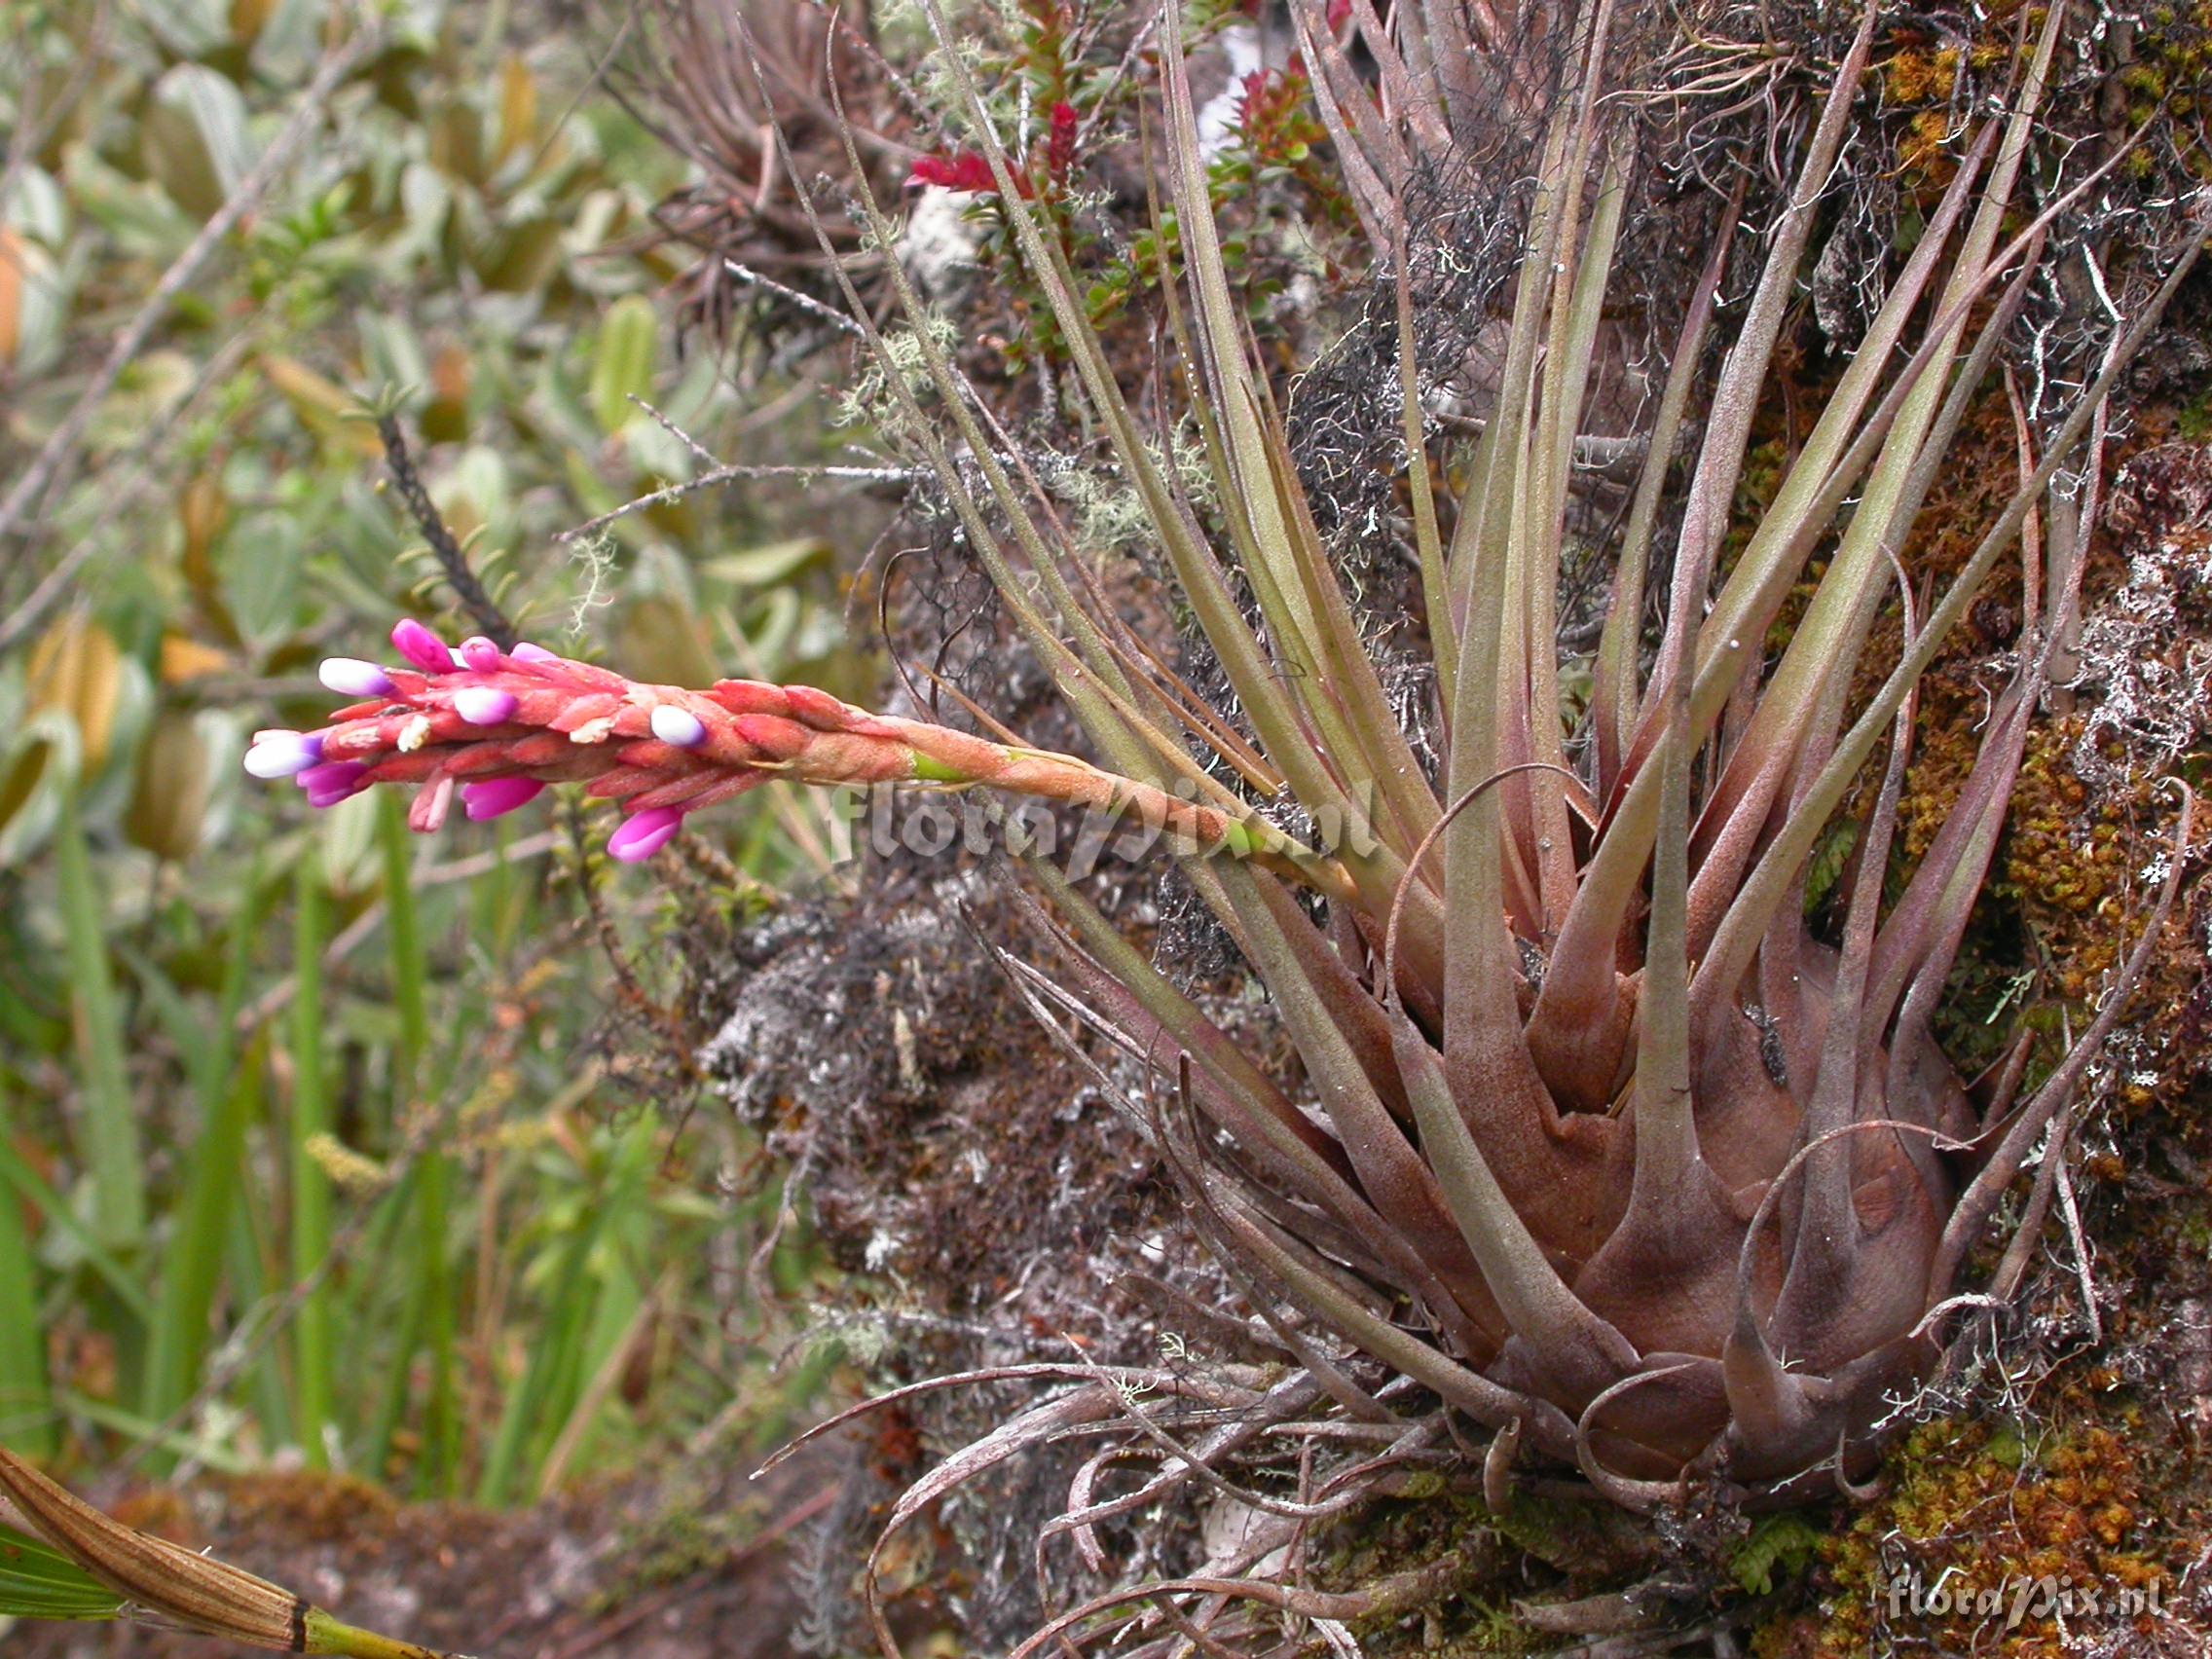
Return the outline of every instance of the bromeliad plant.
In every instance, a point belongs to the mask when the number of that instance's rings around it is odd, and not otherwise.
[[[1882,898],[1919,677],[2090,430],[2103,396],[2196,255],[2202,226],[1965,565],[1909,625],[1894,663],[1863,662],[1914,518],[2043,261],[2047,231],[2093,174],[2007,235],[2039,98],[2067,17],[2052,6],[2009,102],[1961,133],[1958,170],[1734,565],[1717,570],[1751,424],[1873,36],[1870,14],[1837,72],[1703,414],[1689,410],[1716,325],[1725,239],[1697,279],[1623,533],[1591,701],[1570,743],[1553,615],[1578,425],[1636,157],[1611,129],[1601,97],[1609,0],[1584,6],[1567,58],[1588,68],[1548,112],[1501,369],[1449,544],[1430,489],[1402,218],[1395,226],[1403,424],[1443,760],[1432,777],[1397,719],[1296,476],[1284,425],[1249,354],[1209,214],[1174,7],[1161,19],[1168,180],[1186,269],[1166,297],[1221,532],[1211,536],[1112,375],[1062,250],[1025,197],[936,0],[924,0],[1029,269],[1040,274],[1088,404],[1239,710],[1208,709],[1109,605],[1050,501],[994,441],[895,267],[925,378],[885,378],[1009,612],[1087,727],[1106,766],[858,710],[807,689],[725,681],[707,692],[634,683],[604,669],[471,640],[458,654],[411,623],[393,636],[410,668],[328,664],[326,681],[363,700],[319,734],[264,734],[249,766],[296,776],[319,803],[387,780],[417,786],[416,827],[507,810],[556,781],[623,802],[616,856],[646,857],[692,812],[766,780],[977,786],[1130,810],[1176,834],[1188,876],[1267,987],[1304,1075],[1272,1075],[1041,861],[1087,1010],[1181,1086],[1158,1128],[1212,1236],[1259,1303],[1302,1309],[1280,1337],[1347,1411],[1387,1414],[1337,1350],[1347,1342],[1498,1432],[1494,1474],[1519,1451],[1572,1464],[1619,1503],[1649,1509],[1700,1479],[1740,1500],[1789,1501],[1863,1476],[1892,1404],[1935,1364],[1966,1258],[2116,1020],[2150,930],[2080,1042],[2023,1100],[2024,1047],[1972,1095],[1930,1026],[2001,825],[2046,658],[2026,647],[1952,815],[1888,909]],[[1808,934],[1802,895],[1808,857],[1888,737],[1839,943]],[[1433,124],[1436,92],[1409,72],[1331,125]],[[2030,583],[2027,640],[2052,638],[2076,598]],[[1647,663],[1641,625],[1653,571],[1672,571],[1663,632]],[[1662,535],[1676,457],[1692,435],[1677,527]],[[1788,600],[1811,592],[1773,663],[1761,649]]]

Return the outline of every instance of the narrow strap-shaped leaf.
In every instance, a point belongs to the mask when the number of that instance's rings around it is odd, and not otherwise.
[[[1232,1198],[1224,1198],[1219,1208],[1225,1224],[1244,1250],[1288,1286],[1322,1318],[1359,1344],[1362,1348],[1434,1391],[1452,1405],[1488,1425],[1500,1428],[1517,1420],[1525,1423],[1540,1448],[1555,1456],[1571,1456],[1572,1427],[1555,1406],[1509,1390],[1449,1358],[1432,1344],[1377,1315],[1331,1281],[1320,1263],[1294,1238]]]
[[[2088,430],[2096,410],[2157,322],[2204,249],[2202,216],[2165,279],[2112,349],[2100,372],[2049,444],[2038,468],[2014,495],[1932,610],[1927,621],[1880,689],[1842,740],[1784,830],[1767,846],[1721,924],[1693,982],[1692,1002],[1710,1007],[1739,983],[1773,909],[1868,754],[2021,527],[2026,514]]]
[[[1245,946],[1298,1052],[1314,1091],[1359,1179],[1360,1186],[1386,1224],[1402,1233],[1470,1319],[1499,1332],[1492,1303],[1495,1282],[1489,1284],[1450,1213],[1435,1173],[1387,1108],[1345,1030],[1329,1014],[1272,911],[1253,887],[1262,878],[1231,865],[1217,871],[1220,881],[1248,927]]]
[[[1778,1319],[1790,1322],[1790,1303],[1803,1309],[1810,1291],[1832,1291],[1849,1273],[1857,1256],[1861,1228],[1853,1197],[1854,1138],[1828,1139],[1833,1131],[1852,1122],[1860,1102],[1862,1062],[1867,1059],[1861,1022],[1851,1016],[1863,1001],[1876,940],[1883,882],[1907,761],[1916,696],[1908,695],[1893,725],[1890,756],[1864,834],[1859,877],[1852,894],[1837,962],[1829,1020],[1799,1134],[1808,1148],[1789,1262],[1778,1306]],[[1832,1316],[1836,1304],[1825,1301],[1823,1309]]]
[[[1383,697],[1376,672],[1334,577],[1323,562],[1279,433],[1270,434],[1266,388],[1254,382],[1246,341],[1235,308],[1207,196],[1177,17],[1171,8],[1163,21],[1168,153],[1186,271],[1194,294],[1201,363],[1209,379],[1231,484],[1229,495],[1243,518],[1243,570],[1280,652],[1291,660],[1293,692],[1306,707],[1346,793],[1385,830],[1385,815],[1363,801],[1378,787],[1404,826],[1396,841],[1401,850],[1424,832],[1435,806]]]
[[[1440,707],[1447,712],[1455,707],[1459,640],[1453,625],[1445,560],[1429,469],[1413,314],[1408,226],[1401,206],[1392,219],[1391,232],[1393,252],[1398,372],[1409,495],[1411,498],[1425,614]]]
[[[2055,44],[2063,9],[2053,7],[1985,190],[1980,192],[1954,269],[1939,301],[1935,352],[1891,425],[1838,547],[1760,699],[1752,722],[1714,795],[1719,810],[1740,809],[1745,821],[1763,819],[1783,772],[1811,729],[1808,724],[1823,681],[1851,673],[1889,579],[1888,557],[1934,479],[1936,459],[1950,447],[1937,416],[1950,412],[1954,431],[1972,388],[1961,381],[1946,399],[1944,381],[1968,321],[1958,309],[1982,283]],[[1699,872],[1700,892],[1693,901],[1692,940],[1702,942],[1740,876],[1739,860],[1715,861]],[[1950,195],[1946,207],[1965,202],[1965,195]],[[1748,854],[1748,836],[1739,834],[1735,843]],[[1964,167],[1953,191],[1973,170]],[[1741,617],[1717,625],[1740,625]]]
[[[1670,618],[1686,615],[1691,606],[1703,608],[1714,557],[1719,546],[1744,461],[1755,409],[1818,208],[1848,130],[1850,110],[1869,58],[1878,5],[1869,0],[1855,38],[1835,75],[1788,203],[1772,234],[1760,277],[1714,389],[1677,544]],[[1648,694],[1646,714],[1656,711],[1661,680],[1673,671],[1667,664],[1680,649],[1662,646],[1662,666]]]
[[[1391,1018],[1396,1056],[1420,1131],[1422,1148],[1452,1214],[1516,1335],[1528,1344],[1547,1378],[1578,1399],[1600,1392],[1638,1366],[1638,1351],[1618,1331],[1575,1297],[1498,1183],[1467,1124],[1446,1077],[1442,1058],[1401,1011]]]
[[[121,1616],[125,1601],[115,1590],[69,1558],[34,1536],[0,1522],[0,1616],[67,1621],[105,1621]]]
[[[1413,166],[1394,126],[1378,111],[1362,79],[1323,21],[1315,21],[1311,0],[1294,0],[1289,9],[1303,61],[1317,68],[1311,82],[1315,107],[1329,132],[1351,203],[1372,247],[1385,246],[1390,219]]]
[[[1443,830],[1446,908],[1457,924],[1448,935],[1444,983],[1446,1057],[1459,1067],[1523,1042],[1514,983],[1521,967],[1507,927],[1506,823],[1502,793],[1480,787],[1503,768],[1508,711],[1500,708],[1509,618],[1508,528],[1527,452],[1525,424],[1541,330],[1540,282],[1523,282],[1516,306],[1497,400],[1476,451],[1475,479],[1455,535],[1449,569],[1459,634],[1459,674],[1451,720],[1453,739],[1446,782],[1449,798],[1477,797]],[[1530,247],[1545,259],[1554,245],[1547,191],[1540,189],[1530,214]],[[1543,179],[1556,180],[1569,129],[1564,111],[1553,118]]]
[[[1304,805],[1353,811],[1300,737],[1294,713],[1273,665],[1267,660],[1238,610],[1217,563],[1203,545],[1137,432],[1136,423],[1113,377],[1062,254],[1047,238],[1014,183],[1012,166],[959,51],[960,36],[944,15],[940,0],[924,0],[925,13],[945,54],[947,71],[1002,193],[1002,203],[1020,248],[1038,276],[1092,404],[1099,411],[1118,461],[1137,489],[1179,581],[1272,761],[1281,767]],[[1364,886],[1387,882],[1387,866],[1369,872],[1354,866]]]
[[[1639,704],[1639,671],[1646,577],[1658,511],[1684,419],[1749,182],[1738,178],[1676,344],[1624,535],[1615,585],[1598,653],[1593,702],[1598,801],[1608,802],[1617,789]]]
[[[1529,687],[1526,701],[1530,740],[1529,757],[1565,770],[1565,729],[1559,692],[1556,603],[1574,446],[1588,388],[1595,344],[1627,192],[1626,141],[1616,141],[1608,150],[1588,235],[1579,250],[1565,237],[1553,305],[1553,337],[1546,352],[1541,425],[1530,445],[1535,473],[1528,499],[1529,573],[1524,613]],[[1532,799],[1544,934],[1555,933],[1570,905],[1576,880],[1565,785],[1559,773],[1546,771],[1524,780]],[[1590,54],[1593,66],[1602,62],[1610,1],[1600,8]],[[1567,186],[1578,194],[1586,132],[1570,164]]]
[[[1571,963],[1617,935],[1626,912],[1619,907],[1634,890],[1627,866],[1639,869],[1648,858],[1656,822],[1658,775],[1642,763],[1657,735],[1646,717],[1624,763],[1627,787],[1614,797],[1574,907],[1562,931],[1554,958]],[[1876,452],[1898,411],[1940,348],[1943,329],[1937,328],[1920,348],[1822,485],[1813,509],[1795,520],[1787,558],[1793,570],[1811,552],[1829,517],[1848,498],[1852,484]],[[1693,685],[1691,700],[1692,733],[1709,733],[1732,693],[1744,683],[1759,641],[1716,626],[1717,611],[1705,619],[1700,655],[1707,659]],[[1967,299],[1942,320],[1944,327],[1964,316],[1972,297],[2001,276],[2018,255],[2038,245],[2047,224],[2117,163],[2116,156],[2050,204],[1986,266]],[[1647,694],[1647,704],[1660,693],[1668,658],[1663,645],[1661,667]],[[2023,269],[2012,279],[2016,290],[2029,275]]]
[[[1271,419],[1264,432],[1272,482],[1290,529],[1290,563],[1316,617],[1323,690],[1340,715],[1335,726],[1356,747],[1357,768],[1346,781],[1353,797],[1379,797],[1371,818],[1383,830],[1395,828],[1394,846],[1407,855],[1437,820],[1439,808],[1425,776],[1392,710],[1375,663],[1343,590],[1325,557],[1316,524],[1298,481],[1279,421]]]

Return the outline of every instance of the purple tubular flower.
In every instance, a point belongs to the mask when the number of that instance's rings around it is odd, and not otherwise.
[[[530,642],[519,642],[512,652],[514,660],[525,662],[544,662],[560,660],[557,653]]]
[[[394,648],[409,662],[426,674],[439,675],[451,672],[455,663],[452,651],[435,634],[421,622],[411,618],[404,618],[392,627],[390,638]]]
[[[512,717],[518,707],[518,699],[511,693],[492,687],[468,686],[456,691],[453,698],[453,707],[462,719],[471,725],[488,726],[501,724]]]
[[[693,713],[671,704],[659,704],[650,711],[650,724],[653,735],[662,742],[676,747],[689,749],[705,743],[708,733],[704,722]]]
[[[485,673],[497,671],[501,665],[501,654],[496,643],[483,636],[475,636],[463,642],[459,652],[462,665],[474,671]]]
[[[367,787],[366,776],[371,768],[363,762],[340,760],[313,766],[297,774],[294,781],[306,791],[311,806],[321,809],[345,800]]]
[[[300,787],[311,792],[343,783],[354,782],[369,769],[365,763],[352,760],[337,760],[318,763],[304,769],[294,775],[294,781]]]
[[[270,780],[295,776],[318,764],[322,756],[322,736],[318,733],[303,734],[286,730],[269,730],[257,734],[244,758],[244,768],[254,777]]]
[[[465,817],[474,823],[498,818],[526,804],[542,792],[546,786],[538,780],[519,777],[509,777],[463,784],[461,793]]]
[[[670,841],[682,826],[682,814],[675,808],[656,808],[638,813],[626,819],[610,837],[608,850],[615,860],[627,863],[637,863],[647,859]]]
[[[358,659],[335,657],[323,660],[318,671],[321,683],[334,692],[356,698],[387,697],[395,689],[393,682],[380,666]]]

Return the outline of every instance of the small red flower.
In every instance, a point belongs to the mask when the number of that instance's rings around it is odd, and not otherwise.
[[[954,191],[977,194],[998,194],[998,184],[987,160],[978,152],[963,149],[948,154],[927,154],[915,158],[905,182],[908,189],[934,185]],[[1017,178],[1017,185],[1024,198],[1031,194],[1027,181]]]
[[[1047,163],[1050,175],[1056,184],[1064,181],[1075,161],[1079,120],[1079,113],[1071,103],[1061,99],[1051,110],[1047,150]]]

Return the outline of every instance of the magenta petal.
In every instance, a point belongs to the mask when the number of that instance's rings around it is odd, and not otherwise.
[[[461,658],[466,667],[477,672],[487,673],[495,672],[502,666],[502,656],[496,643],[483,636],[474,636],[463,642],[460,649]]]
[[[362,793],[368,786],[359,779],[308,790],[307,798],[310,806],[318,810],[326,809]]]
[[[394,625],[390,637],[394,648],[412,664],[426,674],[441,675],[452,671],[454,659],[450,648],[426,626],[413,618],[404,618]]]
[[[536,797],[547,787],[539,780],[518,777],[508,777],[464,784],[461,791],[465,818],[473,822],[482,822],[497,818],[519,808]]]
[[[294,782],[311,793],[332,788],[356,786],[369,769],[368,765],[360,761],[340,760],[324,762],[306,768],[295,775]]]
[[[557,653],[530,642],[519,642],[511,654],[514,660],[522,662],[551,662],[561,660]]]
[[[635,814],[624,821],[609,838],[608,850],[619,862],[636,863],[648,858],[671,840],[682,826],[682,814],[675,808],[656,808]]]
[[[453,698],[454,711],[467,723],[482,726],[498,725],[505,721],[514,714],[519,700],[511,693],[492,687],[468,686],[456,691]]]

